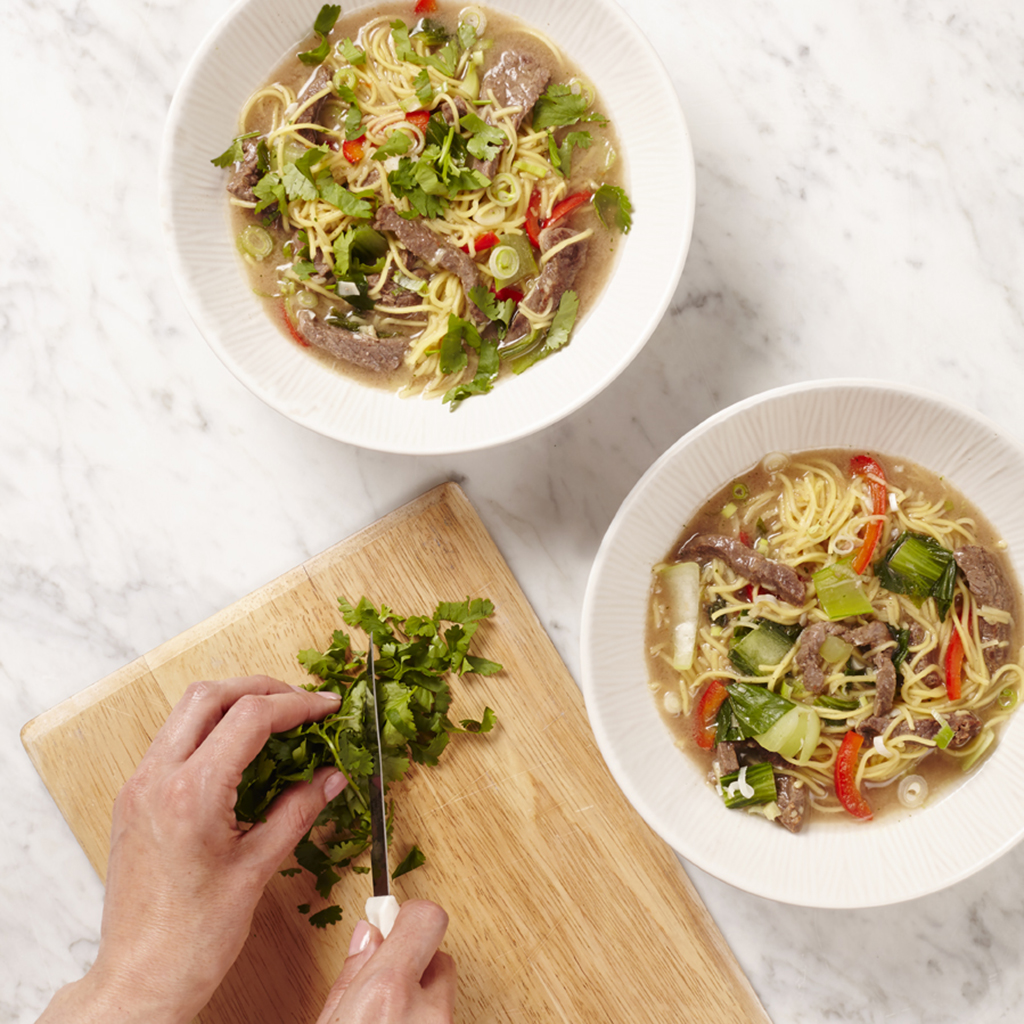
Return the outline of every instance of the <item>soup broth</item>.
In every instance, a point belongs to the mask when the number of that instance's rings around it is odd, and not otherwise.
[[[1019,611],[1022,597],[1001,540],[970,501],[928,470],[902,459],[821,449],[790,456],[774,453],[717,493],[690,519],[653,574],[646,639],[651,690],[677,744],[723,795],[723,801],[799,831],[808,820],[851,821],[908,812],[963,778],[990,752],[1024,685]]]
[[[230,221],[253,289],[278,329],[324,364],[371,386],[458,402],[489,390],[499,377],[522,371],[564,345],[609,278],[621,234],[629,229],[631,212],[618,140],[589,79],[546,37],[510,15],[479,6],[451,7],[443,2],[427,19],[411,17],[411,3],[384,5],[342,16],[327,33],[315,32],[283,60],[241,111],[238,137],[217,162],[230,168]],[[321,63],[309,63],[319,44],[325,57]]]

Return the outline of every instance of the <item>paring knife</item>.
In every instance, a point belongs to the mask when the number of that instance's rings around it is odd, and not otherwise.
[[[373,759],[375,769],[369,780],[369,804],[371,828],[371,871],[373,894],[367,901],[365,910],[367,921],[379,929],[384,937],[388,935],[397,916],[399,907],[397,900],[390,892],[390,876],[388,854],[385,799],[383,780],[383,755],[381,739],[378,692],[374,664],[374,638],[371,632],[367,654],[368,688],[367,713],[364,717],[364,742]]]

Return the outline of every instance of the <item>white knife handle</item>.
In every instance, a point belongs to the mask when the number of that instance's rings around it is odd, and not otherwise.
[[[366,900],[365,912],[367,921],[381,932],[382,936],[386,938],[390,932],[398,915],[399,907],[397,899],[392,895],[377,897],[371,897]]]

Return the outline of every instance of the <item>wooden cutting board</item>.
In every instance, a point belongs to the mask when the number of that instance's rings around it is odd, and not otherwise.
[[[334,628],[343,628],[336,596],[386,603],[401,614],[432,612],[437,601],[489,596],[497,610],[474,640],[477,653],[503,663],[504,671],[490,678],[468,676],[456,681],[452,718],[477,717],[486,704],[496,710],[499,724],[491,735],[455,737],[437,768],[419,768],[396,788],[395,856],[418,842],[428,863],[394,883],[399,900],[425,896],[444,905],[452,917],[444,948],[455,957],[459,973],[458,1022],[479,1024],[685,1022],[695,1024],[756,1024],[769,1019],[672,851],[649,830],[616,787],[594,743],[579,691],[470,503],[455,484],[436,488],[28,723],[21,734],[29,755],[96,870],[105,876],[112,801],[190,681],[265,672],[297,685],[309,679],[294,657],[299,649],[326,644]],[[321,906],[309,874],[274,878],[261,902],[241,957],[198,1020],[204,1024],[311,1024],[344,959],[349,937],[369,894],[368,876],[349,872],[333,893],[344,909],[344,921],[326,931],[313,929],[295,908],[301,902]]]

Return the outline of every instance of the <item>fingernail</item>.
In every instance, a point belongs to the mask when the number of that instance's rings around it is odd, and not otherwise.
[[[347,780],[343,773],[336,772],[327,778],[324,784],[323,791],[324,795],[328,802],[332,800],[340,794],[347,784]]]
[[[332,701],[340,701],[341,698],[340,694],[327,690],[321,690],[317,691],[313,691],[318,695]]]
[[[369,924],[364,920],[360,920],[355,927],[350,942],[348,955],[351,956],[364,951],[369,942],[371,933]]]

